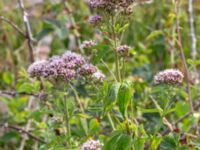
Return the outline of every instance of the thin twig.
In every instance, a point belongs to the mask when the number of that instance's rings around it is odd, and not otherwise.
[[[176,23],[177,39],[177,44],[180,55],[181,61],[184,68],[184,70],[186,78],[187,87],[188,101],[190,105],[190,110],[193,114],[194,110],[191,96],[190,83],[190,78],[188,69],[185,56],[183,50],[181,35],[180,29],[179,18],[178,19],[179,15],[179,10],[180,4],[180,0],[177,0],[175,6]]]
[[[81,102],[77,92],[73,85],[70,83],[69,84],[69,85],[74,94],[75,98],[75,100],[76,100],[78,105],[81,110],[82,113],[84,113],[84,108]]]
[[[33,39],[32,35],[29,21],[28,16],[28,15],[25,10],[23,2],[23,0],[18,0],[19,7],[21,11],[23,18],[24,26],[25,24],[26,36],[28,41],[29,53],[29,58],[31,62],[35,62],[34,61],[33,47],[32,44]]]
[[[106,61],[105,63],[103,59],[100,60],[109,72],[117,83],[117,80],[114,74],[106,63]]]
[[[0,20],[1,20],[9,24],[10,25],[23,36],[26,38],[26,34],[23,32],[25,31],[23,31],[13,22],[2,16],[0,16]]]
[[[30,96],[39,97],[40,95],[41,94],[37,94],[24,92],[10,91],[1,91],[0,89],[0,95],[7,95],[13,97],[20,95],[20,96],[24,96],[25,95]]]
[[[21,12],[22,13],[23,21],[25,26],[27,41],[28,41],[29,53],[29,58],[31,63],[35,62],[34,61],[34,56],[32,42],[33,37],[32,36],[30,25],[28,17],[28,15],[25,10],[23,0],[18,0],[18,4]],[[34,98],[34,97],[31,96],[28,102],[28,107],[27,105],[26,109],[31,109],[33,106],[32,105],[37,103]],[[23,136],[23,137],[20,144],[19,150],[23,150],[25,146],[27,138],[27,136]],[[29,119],[25,127],[26,132],[27,131],[31,128],[32,121],[33,120]]]
[[[0,124],[0,127],[6,128],[13,129],[19,132],[19,133],[23,133],[27,135],[31,138],[35,140],[36,141],[43,143],[47,143],[47,142],[40,138],[34,135],[26,130],[23,129],[18,126],[12,125],[10,125],[6,123],[2,124]]]
[[[177,125],[178,123],[182,121],[186,118],[192,114],[192,112],[189,112],[187,113],[181,117],[176,121],[175,120],[175,124],[174,122],[173,125]],[[200,106],[200,100],[198,101],[197,102],[194,106],[194,110],[198,109]]]
[[[178,119],[173,123],[172,124],[174,127],[178,125],[177,124],[181,122],[192,114],[191,110],[190,112],[187,113]],[[194,110],[197,110],[200,106],[200,100],[197,100],[196,104],[194,104]],[[161,134],[164,135],[165,135],[169,133],[171,131],[169,129],[165,131]]]
[[[113,38],[112,36],[114,44],[115,61],[116,73],[116,75],[118,82],[121,82],[120,65],[119,67],[120,63],[119,65],[119,57],[117,51],[117,36],[115,30],[115,23],[114,16],[112,16],[111,19],[111,26],[112,32],[113,36],[112,34]]]

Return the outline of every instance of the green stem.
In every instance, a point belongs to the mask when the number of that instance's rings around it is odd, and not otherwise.
[[[126,71],[125,64],[125,58],[123,58],[123,62],[122,71],[122,80],[125,79],[125,69]]]
[[[108,113],[107,116],[109,121],[111,125],[113,130],[117,130],[116,129],[114,125],[114,123],[111,117],[110,113]]]
[[[68,108],[66,95],[64,95],[64,99],[63,100],[65,109],[64,107],[64,109],[65,117],[66,115],[65,119],[67,130],[67,131],[68,136],[71,136],[70,121],[69,112],[69,108]]]
[[[117,39],[115,29],[115,23],[113,15],[111,19],[112,23],[112,27],[113,39],[114,45],[115,59],[116,73],[118,83],[119,82],[121,82],[120,68],[119,65],[119,57],[117,51]]]
[[[73,92],[75,97],[75,101],[76,100],[79,107],[82,113],[84,113],[84,108],[81,102],[77,92],[73,85],[69,83],[69,85]]]

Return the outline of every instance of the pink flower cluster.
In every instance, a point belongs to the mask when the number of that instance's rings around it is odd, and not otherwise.
[[[116,10],[121,11],[125,11],[133,4],[135,0],[89,0],[88,2],[91,7],[94,8],[103,9],[107,11],[114,11]]]
[[[85,49],[85,48],[89,48],[97,45],[97,43],[95,41],[91,40],[86,40],[88,41],[83,41],[81,45],[80,44],[80,48]]]
[[[154,83],[157,84],[165,83],[170,84],[177,84],[182,83],[184,76],[182,72],[178,70],[174,69],[167,69],[165,70],[160,72],[155,75],[154,79]]]
[[[90,16],[88,20],[88,21],[90,24],[94,24],[94,25],[98,23],[102,20],[102,16],[97,14]]]
[[[39,61],[35,62],[29,66],[28,71],[28,75],[29,73],[30,77],[41,77],[49,79],[61,80],[68,81],[75,78],[81,77],[90,78],[94,78],[95,73],[100,72],[97,68],[97,67],[91,64],[88,64],[84,57],[79,54],[70,51],[66,51],[62,56],[54,56],[47,60]],[[102,74],[100,75],[103,77],[101,78],[97,77],[95,78],[100,82],[102,82],[102,78],[103,78],[104,80],[105,76]]]
[[[102,145],[99,140],[95,140],[91,139],[89,140],[83,144],[81,149],[84,150],[101,150]]]
[[[131,48],[129,46],[125,45],[119,45],[121,46],[117,47],[117,50],[120,55],[120,56],[125,57],[129,55],[129,52]]]

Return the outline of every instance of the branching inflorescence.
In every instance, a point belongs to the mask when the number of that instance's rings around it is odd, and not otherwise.
[[[54,56],[47,60],[39,61],[35,62],[29,66],[28,71],[30,77],[43,77],[43,78],[59,80],[69,81],[73,79],[82,77],[86,78],[90,78],[95,79],[95,81],[103,82],[105,75],[99,71],[97,67],[91,64],[87,63],[86,59],[82,56],[79,54],[70,51],[66,51],[62,56]]]

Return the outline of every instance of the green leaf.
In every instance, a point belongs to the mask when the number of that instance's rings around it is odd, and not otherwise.
[[[161,149],[166,150],[174,150],[177,146],[177,144],[175,140],[172,136],[168,136],[164,137],[160,145]]]
[[[143,150],[144,149],[145,139],[143,138],[138,138],[134,139],[134,145],[133,143],[135,150]]]
[[[80,122],[83,132],[84,130],[85,135],[88,135],[88,124],[86,119],[84,118],[80,118]]]
[[[163,31],[159,30],[157,30],[152,32],[147,36],[146,40],[150,40],[157,37],[157,36],[162,35],[163,35]]]
[[[121,84],[118,92],[117,101],[119,108],[120,111],[124,117],[126,117],[126,113],[125,113],[129,103],[131,100],[133,93],[132,83],[130,81],[126,81]]]
[[[114,134],[105,144],[103,148],[103,150],[130,150],[130,149],[132,145],[132,140],[130,136],[126,134],[118,132]]]
[[[17,89],[18,92],[25,92],[30,93],[34,92],[34,88],[35,89],[33,84],[29,83],[23,83],[20,85],[19,86]]]
[[[54,29],[52,28],[44,28],[43,30],[39,32],[36,36],[37,41],[41,40],[41,39],[50,33],[54,31]]]
[[[99,44],[97,45],[92,47],[93,49],[97,49],[97,53],[96,54],[93,58],[92,60],[93,64],[95,64],[99,62],[100,60],[104,58],[104,56],[106,56],[108,54],[109,50],[110,47],[106,45]]]
[[[89,123],[89,133],[92,135],[97,134],[100,130],[100,128],[101,130],[100,125],[97,119],[92,119]]]
[[[4,82],[7,84],[11,84],[13,82],[13,78],[11,73],[7,72],[5,72],[3,73],[3,77],[2,77]]]
[[[152,142],[151,147],[153,149],[157,149],[159,145],[162,140],[162,138],[160,137],[155,137]]]
[[[45,22],[54,26],[58,28],[62,28],[60,27],[62,26],[60,21],[59,20],[51,19],[46,19]]]
[[[130,24],[128,23],[126,23],[123,27],[119,28],[117,32],[119,33],[123,32],[128,28]]]
[[[161,112],[157,109],[149,109],[139,108],[138,106],[138,110],[144,113],[159,113]]]
[[[185,102],[177,102],[175,108],[175,113],[176,113],[178,117],[180,117],[184,115],[188,112],[189,112],[190,108],[190,106]]]
[[[104,111],[106,111],[110,110],[115,103],[117,99],[119,89],[120,85],[120,83],[114,83],[112,84],[108,84],[104,85],[107,87],[105,87],[106,93],[104,101]]]
[[[79,117],[88,119],[92,117],[87,114],[79,113],[76,115],[79,116]]]

